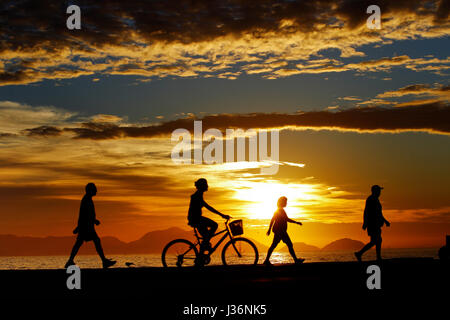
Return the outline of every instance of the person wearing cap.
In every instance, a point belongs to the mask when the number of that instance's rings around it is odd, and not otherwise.
[[[382,245],[381,229],[383,225],[390,226],[390,223],[384,217],[382,213],[382,208],[381,204],[379,200],[380,195],[383,188],[378,185],[372,185],[371,190],[372,194],[367,198],[364,213],[364,221],[362,226],[363,230],[367,230],[367,232],[370,237],[370,242],[364,246],[361,250],[354,253],[358,261],[361,261],[362,255],[371,248],[375,245],[376,249],[377,260],[381,261],[381,243]]]

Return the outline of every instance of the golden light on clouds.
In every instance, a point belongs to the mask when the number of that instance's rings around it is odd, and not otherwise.
[[[401,57],[380,59],[385,65],[372,61],[348,64],[344,59],[350,57],[365,58],[366,53],[359,50],[366,45],[386,46],[396,40],[438,38],[448,35],[450,27],[446,19],[445,6],[440,7],[437,0],[430,3],[417,0],[386,2],[383,7],[383,28],[376,32],[366,29],[365,3],[342,1],[338,4],[324,3],[320,5],[304,2],[276,2],[272,4],[278,10],[271,10],[272,6],[256,6],[243,2],[225,10],[214,10],[199,18],[197,9],[188,10],[166,1],[160,8],[152,2],[146,4],[136,3],[149,18],[142,19],[141,12],[130,10],[130,3],[104,6],[101,12],[90,6],[83,6],[84,32],[72,33],[68,38],[65,29],[48,30],[48,21],[42,20],[40,14],[30,15],[27,20],[16,12],[30,12],[27,7],[32,5],[32,1],[22,1],[23,10],[6,11],[10,27],[21,31],[14,41],[4,43],[0,48],[2,55],[0,61],[0,85],[35,83],[47,79],[68,79],[94,74],[94,82],[101,75],[132,75],[143,79],[173,77],[212,77],[233,79],[242,74],[258,74],[269,79],[307,73],[311,74],[348,71],[359,72],[387,71],[396,66],[404,66],[418,72],[425,68],[432,72],[439,72],[448,67],[448,60],[428,59],[414,63]],[[340,60],[322,59],[321,51],[332,48],[340,51]],[[45,15],[59,16],[58,5],[53,8],[45,8]],[[123,20],[123,16],[127,17],[128,24]],[[30,20],[25,27],[22,22]],[[48,41],[53,44],[49,50]]]

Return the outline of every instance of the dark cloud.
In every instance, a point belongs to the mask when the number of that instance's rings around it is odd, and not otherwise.
[[[388,131],[392,132],[413,130],[433,132],[443,134],[450,134],[450,106],[441,102],[432,102],[434,103],[404,105],[400,108],[384,108],[380,107],[366,108],[354,108],[335,112],[329,111],[313,111],[294,114],[283,114],[277,113],[265,114],[261,113],[245,114],[223,114],[207,116],[197,120],[202,120],[203,130],[210,128],[216,128],[223,131],[228,128],[240,128],[244,129],[255,128],[265,129],[270,128],[291,128],[305,129],[310,128],[321,129],[349,130],[366,132],[377,131]],[[64,130],[75,134],[76,139],[92,139],[96,140],[126,138],[149,138],[170,135],[175,129],[184,128],[193,131],[193,118],[170,121],[157,125],[140,127],[132,126],[121,126],[113,124],[85,123],[81,128],[65,128]]]
[[[131,0],[127,1],[111,0],[96,1],[80,0],[75,3],[82,8],[83,32],[69,32],[65,26],[67,0],[45,0],[37,2],[33,0],[23,1],[8,1],[0,6],[0,19],[9,23],[2,23],[0,28],[3,38],[2,47],[24,50],[39,46],[44,42],[55,41],[55,47],[72,45],[79,49],[86,49],[79,40],[83,40],[93,45],[116,44],[126,44],[127,36],[132,32],[137,32],[149,41],[177,41],[186,43],[209,40],[228,34],[239,36],[243,33],[269,31],[278,29],[280,20],[287,18],[293,18],[299,27],[310,30],[318,23],[326,22],[328,18],[322,13],[332,11],[332,1],[299,2],[283,1],[240,1],[212,0],[197,1],[179,0],[147,1]]]
[[[441,20],[448,16],[449,8],[448,1],[398,0],[394,1],[352,0],[281,1],[261,0],[254,1],[236,0],[206,0],[200,1],[178,0],[151,1],[131,0],[126,1],[116,0],[101,0],[97,1],[81,0],[75,2],[82,8],[83,32],[78,33],[68,31],[65,24],[67,0],[44,0],[37,2],[33,0],[7,1],[0,5],[0,19],[9,23],[1,23],[2,44],[3,48],[9,46],[15,49],[26,49],[42,44],[42,41],[57,41],[56,45],[74,45],[83,50],[83,44],[76,40],[84,40],[94,45],[111,44],[126,44],[127,36],[132,32],[137,32],[150,41],[177,41],[187,43],[209,40],[225,35],[231,34],[239,37],[244,33],[255,32],[279,31],[281,20],[290,19],[295,23],[289,29],[315,30],[318,24],[328,23],[331,17],[342,16],[351,28],[355,27],[367,19],[365,12],[368,6],[375,4],[383,8],[383,13],[398,12],[409,12],[421,15],[430,14]]]
[[[449,92],[450,90],[450,85],[446,85],[448,86],[443,86],[439,88],[439,91],[445,92]]]
[[[63,131],[60,129],[56,127],[50,126],[41,126],[35,128],[29,129],[25,129],[24,132],[27,136],[48,137],[55,136],[60,136]]]
[[[403,92],[413,92],[426,90],[430,88],[430,85],[424,84],[417,84],[413,85],[410,85],[399,89],[398,91]]]
[[[409,85],[398,90],[400,92],[422,92],[420,91],[426,92],[433,87],[427,84],[416,84],[414,85]],[[433,89],[436,91],[441,92],[446,92],[450,91],[450,86],[446,85],[448,86],[441,86],[437,88]]]
[[[450,85],[440,85],[432,87],[431,85],[427,84],[412,84],[392,91],[388,91],[376,96],[380,98],[401,97],[407,95],[421,95],[425,94],[428,95],[441,97],[449,102],[450,98]]]
[[[0,139],[3,138],[9,138],[17,136],[15,135],[17,134],[7,133],[1,133],[0,131]]]
[[[431,14],[434,15],[436,20],[442,20],[439,17],[443,16],[445,9],[438,7],[440,1],[422,1],[400,0],[393,1],[387,0],[348,0],[344,1],[339,1],[336,9],[336,13],[344,18],[350,28],[355,28],[365,23],[367,19],[367,16],[361,13],[366,11],[367,8],[371,5],[378,5],[381,10],[382,16],[387,13],[397,13],[404,12],[413,13],[419,16],[423,16]],[[448,2],[445,0],[441,2]]]
[[[252,1],[240,0],[156,0],[152,1],[132,0],[79,0],[75,2],[82,9],[82,30],[71,31],[66,28],[66,9],[69,3],[65,0],[11,0],[0,3],[0,52],[4,63],[0,65],[0,84],[4,85],[36,82],[45,79],[65,79],[101,72],[113,74],[132,74],[146,77],[171,75],[182,76],[197,75],[208,67],[185,69],[205,60],[214,63],[218,56],[236,55],[235,48],[228,52],[216,48],[207,53],[190,52],[186,50],[178,56],[166,49],[152,57],[147,50],[143,52],[141,61],[136,61],[136,52],[169,44],[188,44],[213,41],[222,37],[239,40],[245,38],[248,43],[271,35],[279,38],[300,33],[307,34],[312,32],[329,33],[329,37],[323,39],[309,51],[302,54],[306,58],[318,50],[334,47],[338,48],[341,41],[346,49],[377,41],[371,36],[358,43],[369,31],[361,31],[360,38],[350,34],[351,40],[345,40],[346,31],[355,29],[365,23],[367,17],[366,10],[369,5],[377,4],[381,7],[383,16],[388,19],[406,13],[417,17],[413,23],[419,23],[423,17],[431,17],[435,24],[443,24],[448,17],[449,0],[398,0],[394,1],[350,0],[285,1],[259,0]],[[408,37],[423,36],[427,29],[435,26],[416,27]],[[267,55],[267,49],[262,48],[260,52],[255,51],[253,59],[258,60]],[[273,56],[286,56],[286,48],[273,48]],[[162,65],[151,65],[165,54],[171,57]],[[441,33],[434,29],[427,37],[440,37]],[[407,23],[397,27],[412,29]],[[249,62],[242,58],[231,63]],[[340,43],[329,43],[334,40]]]
[[[441,20],[442,22],[447,20],[450,12],[450,0],[441,0],[439,4],[439,6],[436,13],[436,20],[440,22]]]

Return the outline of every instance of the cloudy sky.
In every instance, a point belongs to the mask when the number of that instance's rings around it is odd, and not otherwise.
[[[100,235],[112,235],[124,240],[135,240],[148,231],[176,226],[186,228],[186,214],[193,183],[199,177],[206,177],[211,185],[205,199],[220,211],[245,219],[248,233],[260,241],[280,195],[288,196],[287,215],[304,221],[304,227],[291,227],[295,240],[320,245],[341,237],[366,239],[361,227],[362,210],[372,183],[385,186],[381,199],[386,217],[393,222],[385,237],[387,246],[438,246],[450,229],[450,146],[449,67],[450,2],[445,0],[424,1],[408,0],[384,1],[168,1],[87,1],[2,1],[0,5],[0,196],[1,204],[0,233],[41,236],[70,234],[76,221],[79,203],[85,183],[92,181],[98,185],[97,212],[102,224],[98,229]],[[193,119],[203,120],[203,128],[280,130],[279,172],[274,175],[260,174],[264,161],[215,164],[178,164],[171,160],[171,133],[178,128],[193,130]],[[72,3],[81,7],[81,30],[68,30],[66,9]],[[368,6],[373,4],[381,8],[381,29],[369,29],[366,24]]]

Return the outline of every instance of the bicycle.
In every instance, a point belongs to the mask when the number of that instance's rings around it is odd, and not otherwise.
[[[225,266],[234,264],[245,265],[256,265],[258,261],[259,257],[258,251],[254,243],[249,239],[242,237],[235,237],[243,234],[243,229],[242,220],[237,220],[230,222],[230,224],[228,219],[225,223],[225,229],[214,234],[210,239],[224,233],[222,238],[212,247],[209,248],[208,253],[202,253],[197,248],[203,246],[203,239],[199,234],[198,230],[194,226],[194,233],[197,240],[195,244],[188,240],[184,239],[177,239],[170,242],[164,247],[162,254],[162,262],[164,267],[175,267],[200,266],[204,266],[209,264],[211,260],[211,256],[225,239],[229,237],[230,239],[224,246],[222,250],[222,262]]]

